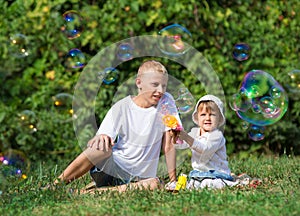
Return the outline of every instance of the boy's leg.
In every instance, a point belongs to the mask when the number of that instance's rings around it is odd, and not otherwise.
[[[71,163],[63,172],[58,178],[59,179],[54,182],[59,184],[59,180],[68,183],[84,175],[85,174],[96,164],[106,159],[110,156],[112,152],[110,148],[108,151],[101,151],[97,149],[95,148],[97,147],[91,147],[93,148],[88,148],[83,152],[73,161]]]
[[[109,186],[114,186],[114,177],[110,175],[109,175],[102,171],[98,168],[97,167],[93,167],[90,171],[90,174],[94,182],[96,187]]]
[[[94,188],[90,190],[83,190],[82,189],[81,194],[93,194],[100,191],[105,191],[109,190],[114,191],[124,192],[128,190],[148,190],[163,189],[163,187],[159,179],[157,178],[151,178],[147,179],[141,180],[137,182],[133,182],[128,184],[118,185],[120,186],[106,187]]]

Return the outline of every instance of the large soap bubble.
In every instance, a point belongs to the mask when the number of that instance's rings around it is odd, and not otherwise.
[[[78,139],[78,143],[82,149],[86,149],[86,144],[90,138],[90,134],[96,134],[98,127],[95,111],[95,101],[99,91],[102,87],[106,88],[106,83],[98,80],[108,77],[101,73],[108,68],[116,68],[125,61],[130,59],[143,62],[137,58],[147,58],[151,57],[166,59],[176,64],[180,64],[193,74],[195,79],[199,80],[205,89],[205,92],[216,95],[223,101],[225,100],[224,91],[220,81],[217,75],[204,56],[184,40],[184,36],[179,38],[178,35],[172,38],[166,34],[151,36],[139,36],[126,39],[106,47],[94,56],[83,69],[74,92],[73,105],[74,115],[81,116],[73,119],[75,132]],[[162,115],[156,115],[160,120],[164,120],[163,115],[168,113],[170,118],[165,120],[169,123],[175,123],[174,119],[170,115],[174,113],[173,111],[181,107],[182,109],[179,114],[184,113],[181,117],[182,127],[187,129],[193,126],[190,122],[190,116],[185,114],[191,109],[188,98],[183,98],[179,101],[177,100],[178,91],[181,87],[185,87],[184,84],[175,78],[172,79],[171,73],[169,73],[168,86],[167,90],[173,97],[172,110],[162,105],[168,105],[161,99],[160,104],[157,105],[157,111],[162,106]],[[118,79],[116,86],[118,90],[112,99],[112,104],[128,95],[133,95],[137,94],[138,89],[136,88],[135,75],[128,77],[123,74]],[[165,176],[168,172],[164,155],[159,155],[157,171],[157,176]],[[190,151],[188,149],[176,152],[176,166],[178,166],[186,160]],[[138,144],[146,135],[152,131],[146,131],[142,133],[137,132],[135,128],[128,128],[136,134],[136,140],[133,142]],[[127,177],[123,170],[108,169],[109,175],[127,179]],[[162,131],[166,128],[160,121],[156,121],[156,126],[161,127]],[[150,163],[147,159],[142,159],[146,166]],[[131,171],[133,175],[136,170],[134,164]],[[120,51],[120,46],[125,44],[124,51]],[[151,124],[145,119],[142,123],[147,124]],[[157,158],[151,161],[151,163],[157,163]],[[121,115],[122,119],[127,117]],[[163,29],[169,32],[170,29]],[[181,28],[174,26],[175,29]],[[180,95],[184,94],[181,90]],[[90,158],[91,162],[94,159]]]
[[[238,93],[234,94],[232,98],[232,102],[231,106],[236,112],[239,117],[244,120],[254,125],[263,126],[270,125],[275,123],[281,119],[287,110],[288,104],[288,97],[286,92],[280,84],[269,74],[263,71],[259,70],[252,70],[246,74],[244,78],[239,87]]]

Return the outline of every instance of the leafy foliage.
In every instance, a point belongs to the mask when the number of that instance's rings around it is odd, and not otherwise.
[[[80,152],[71,122],[61,123],[55,121],[58,117],[53,107],[52,96],[62,92],[73,94],[75,86],[82,70],[72,70],[64,67],[65,56],[70,49],[77,48],[83,52],[87,62],[100,51],[111,44],[130,37],[144,35],[156,35],[158,31],[169,24],[176,23],[183,25],[192,33],[192,46],[201,52],[214,68],[222,84],[226,96],[230,97],[235,92],[245,73],[253,69],[260,69],[269,73],[284,86],[287,79],[287,73],[294,68],[299,68],[299,29],[300,17],[298,13],[300,4],[297,0],[287,1],[257,1],[253,0],[243,1],[208,1],[184,0],[175,2],[170,0],[109,1],[85,1],[69,0],[47,1],[24,0],[8,1],[0,0],[0,26],[1,58],[0,78],[2,85],[0,93],[2,100],[0,104],[0,144],[2,149],[10,148],[21,149],[32,159],[47,158],[55,158],[59,155],[70,157]],[[249,140],[239,118],[227,105],[227,118],[226,133],[229,153],[246,152],[267,153],[271,151],[278,154],[285,152],[300,154],[299,110],[300,106],[298,99],[295,95],[290,95],[289,111],[278,124],[268,127],[265,140],[256,143]],[[96,117],[98,125],[110,106],[112,98],[119,84],[135,73],[141,59],[136,59],[120,65],[121,70],[128,73],[121,73],[118,81],[111,85],[101,87],[96,100]],[[72,40],[66,38],[59,28],[63,25],[62,14],[70,9],[80,13],[83,18],[84,30],[80,36]],[[187,70],[178,65],[163,60],[172,76],[183,81],[197,99],[203,94],[203,88]],[[14,34],[23,34],[27,38],[30,52],[27,57],[18,58],[11,54],[9,39]],[[29,133],[24,130],[17,117],[25,109],[34,111],[38,117],[37,132]],[[251,48],[251,56],[246,62],[238,62],[231,57],[232,46],[238,42],[247,42]]]

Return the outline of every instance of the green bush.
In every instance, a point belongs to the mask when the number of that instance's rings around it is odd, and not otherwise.
[[[32,159],[46,158],[58,159],[60,154],[70,158],[81,151],[71,122],[63,123],[56,121],[59,117],[53,106],[52,97],[61,92],[72,94],[83,69],[71,70],[64,67],[65,56],[70,49],[77,48],[83,52],[87,62],[101,50],[114,43],[130,37],[144,35],[157,35],[159,30],[171,23],[177,23],[187,28],[192,34],[192,46],[201,52],[215,70],[223,86],[227,102],[229,97],[235,93],[245,73],[253,69],[259,69],[268,72],[283,85],[287,84],[287,72],[300,67],[298,57],[299,47],[299,28],[300,18],[298,14],[300,4],[297,0],[287,1],[256,1],[252,0],[242,1],[208,1],[184,0],[175,2],[170,0],[112,1],[87,1],[65,0],[53,1],[45,0],[41,1],[27,0],[6,1],[0,0],[0,26],[1,58],[0,78],[2,83],[0,109],[0,143],[2,149],[13,148],[22,150]],[[296,95],[290,95],[288,111],[282,120],[267,128],[265,140],[257,142],[251,141],[246,134],[241,121],[227,104],[226,111],[227,122],[225,133],[227,140],[229,154],[244,152],[248,154],[272,153],[281,154],[285,152],[296,154],[300,153],[299,111],[300,105]],[[98,125],[110,106],[112,98],[120,83],[134,75],[141,59],[135,59],[119,66],[121,70],[129,73],[122,73],[117,82],[112,85],[102,87],[97,96],[95,112]],[[197,99],[204,93],[203,87],[186,69],[167,60],[161,59],[167,66],[170,74],[183,82]],[[80,37],[70,40],[60,30],[63,23],[62,14],[69,10],[75,10],[82,16],[84,29]],[[17,34],[26,35],[29,53],[28,57],[18,58],[12,54],[9,38]],[[35,111],[37,118],[37,132],[29,133],[21,125],[18,115],[24,110]],[[247,42],[251,48],[250,58],[242,63],[234,60],[231,54],[233,46],[238,42]],[[86,138],[92,136],[90,126],[86,126]]]

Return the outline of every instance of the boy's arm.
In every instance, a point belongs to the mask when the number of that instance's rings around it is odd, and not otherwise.
[[[176,151],[173,144],[172,143],[172,138],[170,132],[171,131],[166,131],[164,134],[162,142],[162,150],[165,156],[166,163],[169,176],[169,181],[176,181]]]

